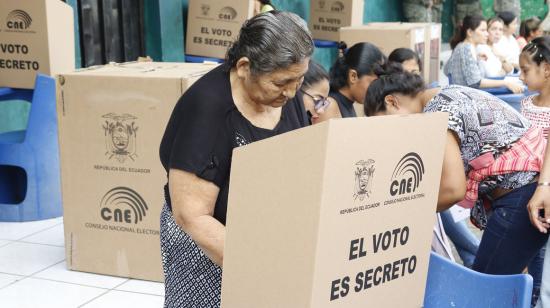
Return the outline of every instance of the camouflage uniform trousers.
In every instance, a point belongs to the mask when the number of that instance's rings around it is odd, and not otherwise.
[[[483,13],[480,1],[462,0],[463,1],[457,0],[456,2],[454,18],[455,26],[461,25],[464,17],[474,15],[482,16]]]
[[[496,14],[497,14],[504,11],[510,11],[514,13],[518,18],[519,21],[521,18],[521,1],[519,0],[494,0],[494,3],[493,8]]]
[[[443,8],[443,4],[444,0],[434,0],[431,10],[428,10],[428,1],[422,0],[403,0],[403,10],[405,17],[408,22],[432,22],[441,23],[441,16]]]

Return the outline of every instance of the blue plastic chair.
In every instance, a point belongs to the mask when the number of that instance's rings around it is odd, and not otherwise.
[[[338,42],[333,41],[319,40],[314,40],[314,46],[317,48],[337,48],[338,46]]]
[[[432,252],[431,254],[424,300],[424,308],[464,307],[473,308],[505,308],[509,307],[520,308],[529,308],[531,303],[532,287],[533,280],[531,276],[523,274],[511,275],[490,275],[479,273],[456,263],[450,261]]]
[[[56,102],[56,87],[55,80],[51,77],[39,74],[36,78],[34,90],[6,89],[0,89],[0,101],[18,99],[31,102],[28,124],[26,130],[8,132],[0,134],[0,221],[16,222],[45,219],[62,216],[62,208],[58,140],[57,129]]]
[[[208,61],[208,62],[223,63],[224,61],[223,59],[206,57],[189,55],[185,55],[185,62],[194,63],[202,63]]]

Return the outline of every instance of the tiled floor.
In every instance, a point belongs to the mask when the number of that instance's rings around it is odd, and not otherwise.
[[[129,307],[136,308],[162,307],[163,303],[164,287],[162,283],[158,283],[72,271],[66,270],[63,233],[63,222],[62,218],[24,223],[0,223],[0,308],[63,308],[67,307],[106,308],[112,307],[121,308]]]

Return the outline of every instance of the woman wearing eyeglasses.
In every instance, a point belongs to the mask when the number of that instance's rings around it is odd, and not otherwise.
[[[347,45],[342,42],[339,47],[340,51],[340,55],[330,70],[330,90],[329,99],[332,103],[320,117],[320,121],[327,120],[331,118],[337,118],[356,117],[357,115],[353,105],[355,102],[363,104],[370,83],[377,78],[374,71],[386,64],[386,58],[380,50],[372,44],[368,43],[358,43],[354,45],[346,51]]]
[[[321,117],[330,103],[328,99],[329,89],[329,77],[324,68],[314,61],[310,61],[307,73],[305,74],[303,83],[299,91],[306,111],[309,124],[315,124],[320,122],[320,115]]]

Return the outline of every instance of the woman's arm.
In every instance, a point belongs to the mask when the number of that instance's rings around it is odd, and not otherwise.
[[[542,233],[547,233],[550,228],[550,186],[538,186],[534,194],[528,204],[529,213],[532,224]],[[538,182],[541,183],[550,183],[550,146],[547,146],[543,165]],[[539,211],[544,209],[544,218],[540,217]],[[550,142],[550,134],[547,141]]]
[[[519,94],[517,93],[522,93],[524,89],[522,85],[520,83],[505,79],[503,80],[496,80],[482,78],[479,87],[482,88],[504,87],[506,87],[507,88],[514,93]]]
[[[474,56],[477,51],[469,44],[464,44],[459,47],[457,47],[453,53],[457,53],[460,61],[463,76],[468,86],[476,88],[506,87],[514,93],[519,93],[523,92],[523,86],[519,83],[508,80],[498,80],[486,79],[483,75],[478,63],[478,59]]]
[[[514,66],[506,60],[501,60],[503,71],[505,75],[512,73],[514,69]]]
[[[451,207],[455,204],[464,199],[466,191],[466,178],[458,140],[455,134],[451,131],[447,131],[446,144],[442,170],[437,208],[438,212],[443,211]]]
[[[225,227],[217,220],[213,216],[215,206],[219,190],[218,186],[212,183],[197,177],[195,174],[176,169],[170,169],[168,182],[173,215],[176,222],[197,244],[212,261],[221,267],[223,263],[223,254],[225,235]]]

